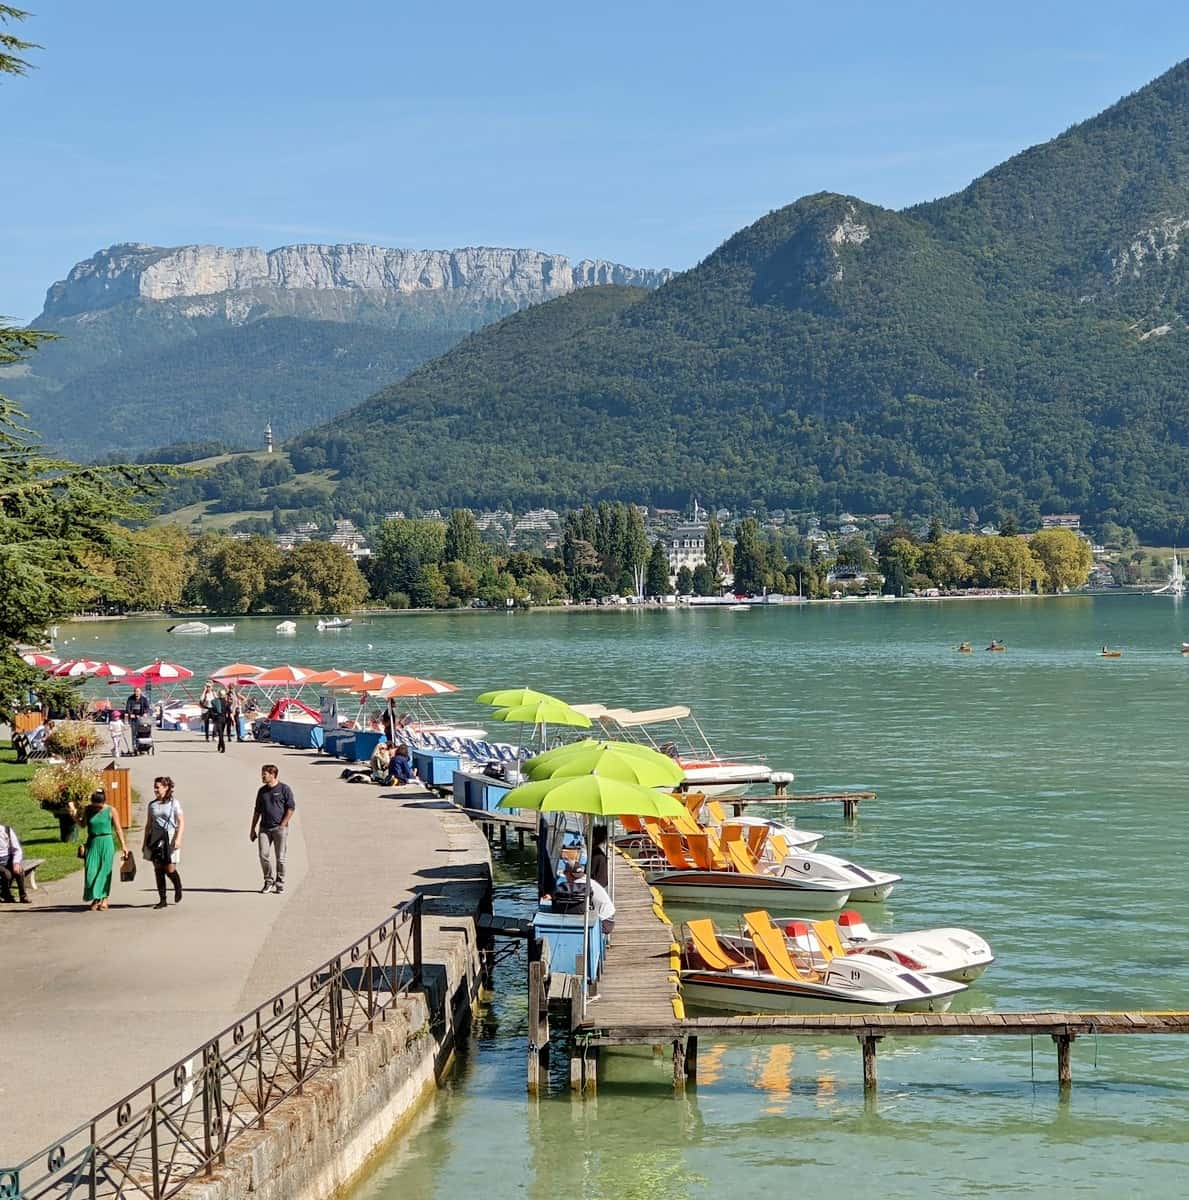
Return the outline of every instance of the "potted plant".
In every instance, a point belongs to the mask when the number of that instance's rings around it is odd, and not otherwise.
[[[98,730],[92,723],[85,721],[61,721],[56,724],[46,739],[46,748],[53,757],[60,758],[67,764],[79,764],[101,748],[101,738]]]
[[[64,842],[77,840],[78,835],[78,817],[86,806],[92,794],[103,787],[102,779],[97,771],[81,763],[63,763],[44,766],[35,772],[28,782],[29,792],[41,807],[58,817],[60,840]]]

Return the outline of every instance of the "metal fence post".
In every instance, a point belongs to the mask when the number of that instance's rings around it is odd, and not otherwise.
[[[153,1180],[152,1187],[154,1200],[160,1200],[162,1192],[160,1173],[160,1165],[158,1121],[157,1084],[155,1080],[150,1086],[150,1126],[151,1164]]]
[[[369,933],[367,941],[367,953],[366,957],[367,971],[368,1030],[373,1032],[374,1013],[375,1009],[373,979],[373,966],[374,962],[373,953],[372,937]],[[395,936],[395,924],[394,922],[393,936]]]
[[[255,1055],[257,1074],[257,1084],[256,1093],[258,1120],[258,1127],[262,1130],[265,1126],[264,1117],[265,1105],[263,1059],[263,1045],[262,1026],[260,1010],[258,1008],[255,1015],[256,1019],[255,1042]]]
[[[340,959],[332,960],[330,982],[326,994],[329,1007],[331,1052],[333,1061],[337,1062],[341,1060],[343,1039],[341,1025],[342,972]]]
[[[294,991],[295,995],[294,1010],[294,1039],[296,1064],[296,1073],[298,1081],[297,1090],[298,1095],[302,1095],[304,1090],[304,1075],[300,1019],[301,1013],[300,985],[296,985]]]
[[[424,896],[419,894],[415,897],[413,909],[413,986],[418,990],[422,989],[423,947],[423,938],[422,917]]]

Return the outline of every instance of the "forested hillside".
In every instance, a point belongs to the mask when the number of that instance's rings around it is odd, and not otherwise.
[[[806,197],[740,231],[701,264],[653,293],[597,288],[539,306],[478,334],[326,428],[304,435],[290,447],[296,469],[337,468],[342,479],[336,502],[364,516],[399,506],[572,504],[606,496],[675,505],[693,493],[715,503],[871,511],[1012,513],[1024,518],[1070,509],[1171,541],[1184,534],[1189,447],[1189,346],[1183,313],[1185,262],[1179,239],[1189,232],[1189,66],[1182,64],[1103,114],[1005,163],[954,196],[898,213],[830,193]]]

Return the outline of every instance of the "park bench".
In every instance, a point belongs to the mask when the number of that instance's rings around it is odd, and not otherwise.
[[[30,890],[37,890],[36,871],[47,861],[43,858],[26,858],[23,862],[23,872]]]

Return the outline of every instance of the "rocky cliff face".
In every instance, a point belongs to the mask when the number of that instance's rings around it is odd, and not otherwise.
[[[76,265],[65,279],[50,287],[41,322],[110,307],[129,300],[170,301],[193,297],[214,297],[232,293],[347,292],[397,297],[425,293],[451,294],[469,301],[494,301],[513,309],[559,296],[579,287],[608,284],[656,288],[673,276],[671,271],[634,268],[601,260],[584,260],[572,265],[567,258],[535,250],[475,247],[446,251],[407,250],[364,245],[294,245],[272,250],[202,246],[165,248],[126,242],[109,248]],[[248,320],[253,307],[227,297],[226,315]]]

